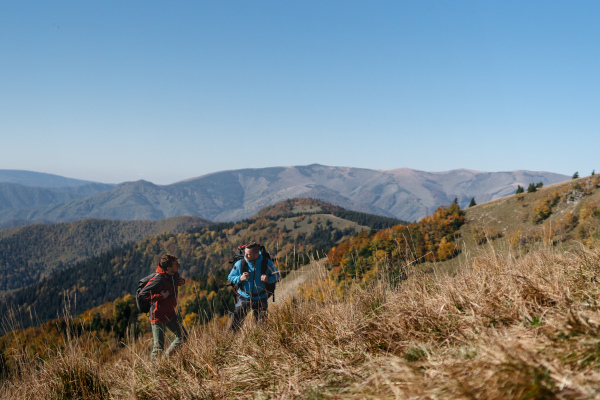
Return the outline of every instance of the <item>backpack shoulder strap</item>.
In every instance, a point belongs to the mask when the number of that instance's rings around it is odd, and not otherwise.
[[[241,261],[241,269],[240,273],[242,274],[249,271],[248,266],[248,265],[247,261],[243,258],[239,261]]]
[[[167,290],[166,287],[166,281],[162,274],[158,273],[155,273],[154,278],[158,278],[161,282],[162,286],[162,290]],[[160,289],[160,286],[159,287]]]
[[[268,265],[269,259],[266,257],[264,255],[262,260],[261,267],[261,275],[270,275],[269,272],[269,263]]]

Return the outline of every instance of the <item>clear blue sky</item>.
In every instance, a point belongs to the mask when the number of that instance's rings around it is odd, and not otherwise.
[[[600,169],[600,1],[426,1],[319,1],[132,1],[23,1],[0,2],[0,116],[1,148],[0,169],[23,169],[110,183],[144,179],[161,185],[221,170],[311,164],[387,169],[404,167],[430,171],[464,168],[486,171],[523,169],[585,175]]]

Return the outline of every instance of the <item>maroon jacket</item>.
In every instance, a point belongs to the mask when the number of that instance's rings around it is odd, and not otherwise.
[[[162,275],[153,277],[141,291],[140,295],[151,301],[151,306],[149,316],[151,324],[160,324],[165,323],[171,319],[176,313],[176,309],[178,293],[178,288],[179,274],[171,275],[167,274],[159,265],[155,273]],[[165,290],[169,292],[169,296],[165,299],[160,293]]]

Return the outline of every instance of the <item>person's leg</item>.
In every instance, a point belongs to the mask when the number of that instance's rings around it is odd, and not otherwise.
[[[165,354],[168,356],[173,352],[182,344],[187,340],[187,332],[183,326],[181,318],[179,318],[179,315],[176,315],[168,321],[165,326],[174,333],[175,337]]]
[[[153,348],[151,356],[151,360],[154,361],[158,358],[164,349],[164,342],[165,328],[164,324],[156,324],[152,323],[151,325],[153,337]]]
[[[234,333],[238,331],[241,327],[246,316],[249,311],[251,302],[240,297],[239,298],[236,304],[231,325],[228,330],[228,332]]]
[[[252,304],[252,308],[254,316],[255,322],[258,323],[264,321],[268,315],[268,301],[267,297],[262,299],[253,301]]]

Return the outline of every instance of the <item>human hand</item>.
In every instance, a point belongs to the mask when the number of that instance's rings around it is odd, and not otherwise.
[[[266,283],[267,281],[268,283],[268,279],[267,275],[261,275],[261,281]]]
[[[249,274],[248,272],[244,272],[240,277],[240,281],[244,281],[248,279],[249,278]]]
[[[169,291],[163,290],[161,293],[161,294],[163,297],[163,299],[165,299],[169,297],[170,293]]]

